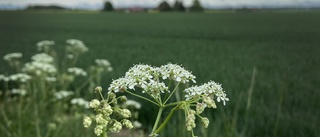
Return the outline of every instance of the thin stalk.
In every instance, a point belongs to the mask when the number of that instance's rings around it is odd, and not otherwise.
[[[39,122],[38,107],[37,91],[36,90],[33,94],[34,106],[34,116],[36,120],[35,122],[35,126],[37,137],[41,137],[40,128]],[[35,88],[35,84],[34,82],[34,86]]]
[[[160,104],[157,103],[149,99],[139,95],[133,93],[127,90],[126,91],[126,92],[132,95],[140,98],[150,102],[160,107]]]
[[[152,130],[152,133],[150,134],[153,134],[155,130],[156,130],[160,120],[163,109],[164,108],[160,107],[158,112],[156,120]]]
[[[89,79],[91,78],[88,78],[85,82],[80,85],[82,86],[79,86],[78,90],[81,90],[82,89],[88,84],[90,80]]]
[[[101,92],[99,92],[99,94],[103,101],[104,100],[105,100]],[[110,96],[106,97],[109,98],[109,97]],[[107,100],[108,102],[108,99]]]
[[[246,108],[245,117],[245,124],[242,131],[241,132],[241,136],[244,136],[245,132],[246,133],[248,121],[249,112],[250,112],[251,103],[252,95],[255,83],[256,73],[257,70],[255,66],[252,73],[252,76],[250,86],[248,91],[248,95]]]
[[[183,103],[181,102],[186,102],[184,101],[177,101],[179,102],[170,103],[165,105],[164,107],[167,107],[177,105]]]
[[[180,83],[181,82],[179,82],[174,89],[170,94],[169,97],[165,100],[164,104],[168,103],[167,102],[171,97],[178,87]]]
[[[4,125],[0,123],[0,126],[3,131],[6,132],[7,136],[10,137],[13,135],[6,129]]]
[[[178,105],[172,109],[171,110],[169,114],[165,120],[160,126],[154,133],[155,134],[157,134],[164,128],[171,118],[176,110],[178,109],[180,105]]]
[[[22,112],[21,114],[22,108],[22,100],[21,102],[22,98],[20,95],[19,99],[18,110],[17,110],[19,122],[18,125],[19,123],[18,130],[18,136],[21,137],[22,133]]]

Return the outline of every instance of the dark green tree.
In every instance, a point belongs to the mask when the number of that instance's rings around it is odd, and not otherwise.
[[[106,1],[104,4],[103,11],[113,11],[114,9],[112,3],[110,1]]]
[[[165,1],[162,1],[157,8],[159,11],[172,11],[172,7]]]
[[[190,11],[199,11],[197,12],[203,11],[203,8],[200,2],[198,1],[200,0],[194,0],[193,3],[194,4],[190,7]]]
[[[176,0],[175,5],[174,3],[173,10],[176,11],[185,11],[185,8],[183,4],[180,0]]]

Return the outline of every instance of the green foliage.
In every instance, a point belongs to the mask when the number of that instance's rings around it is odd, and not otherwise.
[[[199,12],[203,11],[204,10],[200,2],[198,1],[200,0],[194,0],[193,3],[194,4],[190,7],[190,11]]]
[[[181,11],[181,12],[185,11],[185,8],[182,2],[183,1],[177,0],[176,1],[173,7],[174,12],[175,11]]]
[[[165,1],[162,1],[157,8],[159,11],[172,11],[172,7]]]
[[[106,1],[104,4],[103,11],[113,11],[114,9],[112,3],[110,1]]]
[[[220,82],[228,93],[230,101],[225,107],[218,106],[217,112],[205,111],[211,123],[207,130],[199,130],[195,133],[200,136],[240,136],[244,126],[247,125],[245,136],[303,136],[309,136],[313,137],[319,135],[319,111],[318,107],[320,95],[319,89],[320,81],[320,60],[319,55],[320,51],[318,35],[320,31],[318,27],[320,23],[319,12],[281,13],[277,12],[269,13],[252,13],[248,14],[234,13],[202,14],[204,13],[136,14],[129,15],[116,13],[108,14],[79,13],[49,12],[38,13],[22,12],[0,12],[0,44],[0,56],[13,52],[21,51],[25,57],[22,61],[28,62],[31,55],[35,54],[34,43],[44,39],[52,39],[61,44],[55,45],[58,55],[63,54],[65,46],[64,42],[66,38],[77,38],[86,42],[90,49],[81,59],[77,65],[85,69],[95,58],[107,58],[113,65],[114,73],[102,75],[103,88],[107,88],[107,84],[123,75],[133,64],[137,64],[141,62],[157,66],[169,62],[181,64],[193,72],[197,77],[197,83],[202,83],[213,79]],[[54,135],[59,136],[74,136],[81,137],[91,132],[82,129],[82,122],[71,115],[65,119],[71,120]],[[150,132],[157,112],[156,108],[144,101],[138,117],[144,128]],[[171,136],[186,137],[184,124],[179,124],[179,114],[172,116],[172,120],[159,136],[166,137]],[[254,65],[258,69],[252,94],[250,112],[246,114],[246,109],[251,78]],[[8,64],[1,59],[0,74],[11,74],[15,71],[2,64]],[[18,119],[15,107],[4,107],[11,110],[13,115],[7,115],[11,119]],[[33,115],[32,111],[22,117],[22,123],[29,122]],[[34,133],[33,124],[27,125],[21,129]],[[7,136],[6,132],[0,128],[0,136]],[[0,123],[5,124],[3,117],[0,110]],[[46,127],[47,121],[42,121],[42,126]],[[26,134],[25,136],[34,137],[35,134]],[[164,116],[170,111],[163,111]],[[185,120],[182,116],[181,123]],[[248,119],[244,120],[247,114]],[[23,17],[24,21],[20,21]]]

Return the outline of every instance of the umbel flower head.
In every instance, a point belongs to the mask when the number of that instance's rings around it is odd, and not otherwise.
[[[152,97],[157,98],[159,97],[161,93],[169,92],[168,88],[162,80],[170,80],[178,82],[185,83],[191,81],[195,83],[195,76],[191,74],[191,72],[185,69],[178,65],[169,63],[166,65],[164,65],[160,67],[153,67],[149,65],[140,64],[136,65],[135,65],[127,71],[124,77],[114,80],[113,81],[110,86],[108,90],[111,92],[111,91],[116,92],[123,92],[128,89],[133,90],[137,87],[142,89],[142,93],[147,93],[152,96]]]

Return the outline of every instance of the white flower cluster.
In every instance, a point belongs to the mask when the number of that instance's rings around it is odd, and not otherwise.
[[[186,93],[185,98],[186,96],[186,100],[196,99],[199,98],[203,98],[204,103],[205,103],[209,106],[213,106],[213,104],[211,104],[215,102],[210,101],[211,99],[206,98],[210,96],[210,95],[214,95],[218,98],[217,99],[218,102],[223,101],[224,106],[227,103],[225,102],[230,100],[226,97],[225,90],[224,92],[220,84],[215,83],[214,81],[210,81],[210,82],[204,84],[200,86],[195,86],[185,89],[184,92]]]
[[[44,53],[40,53],[33,56],[30,58],[34,61],[25,64],[23,68],[22,69],[23,72],[34,73],[37,75],[41,75],[43,73],[54,74],[58,71],[57,70],[53,64],[52,64],[54,60],[53,57],[50,56]]]
[[[18,59],[22,57],[22,53],[14,52],[16,53],[12,53],[6,54],[3,58],[4,60],[9,61],[16,59]]]
[[[0,81],[9,81],[9,78],[2,74],[0,74]]]
[[[27,94],[26,90],[22,89],[13,89],[9,91],[13,94],[17,94],[23,96]]]
[[[74,94],[72,91],[60,91],[55,93],[54,94],[55,98],[59,100],[65,98]]]
[[[108,60],[104,59],[96,59],[95,62],[97,65],[98,66],[102,68],[105,68],[108,72],[109,70],[109,72],[113,70],[113,67],[112,69],[111,64]]]
[[[26,82],[32,78],[30,75],[23,73],[16,73],[18,74],[13,74],[8,77],[7,76],[7,80],[3,75],[3,79],[6,80],[17,81],[25,83]],[[1,77],[0,75],[0,79],[1,81]]]
[[[49,49],[49,46],[51,46],[55,44],[55,42],[53,41],[48,40],[45,40],[38,42],[37,45],[39,51],[45,51]]]
[[[169,63],[169,64],[161,66],[159,71],[162,76],[163,79],[170,79],[174,80],[178,82],[185,83],[189,82],[189,80],[193,81],[193,83],[196,83],[195,78],[196,78],[193,74],[182,67],[178,65]]]
[[[132,100],[127,100],[124,104],[125,107],[133,106],[135,109],[140,109],[141,108],[141,104],[139,102]]]
[[[83,53],[88,51],[88,49],[82,41],[75,39],[70,39],[65,42],[68,44],[67,50],[70,52],[79,53]]]
[[[57,81],[57,78],[55,77],[47,77],[44,79],[48,82],[53,82]]]
[[[89,108],[89,102],[85,100],[82,98],[75,98],[71,100],[71,104],[80,106],[85,108]]]
[[[49,55],[45,53],[38,53],[40,54],[36,54],[30,58],[33,59],[31,60],[38,62],[48,63],[52,63],[54,61],[53,57],[52,57]]]
[[[68,68],[67,72],[68,71],[70,73],[74,74],[76,76],[87,76],[87,72],[80,68],[74,67],[72,68]]]
[[[168,91],[168,87],[166,87],[165,83],[160,81],[160,79],[164,80],[169,79],[174,81],[183,83],[191,81],[195,82],[195,76],[191,74],[191,73],[180,66],[178,65],[169,63],[169,64],[161,66],[162,67],[153,67],[148,65],[138,64],[140,65],[135,65],[127,71],[124,77],[114,80],[113,81],[110,86],[108,90],[111,91],[118,92],[122,92],[128,89],[135,90],[135,86],[143,89],[143,93],[147,92],[147,93],[156,98],[158,98],[160,94],[161,93],[165,93],[163,92]]]

